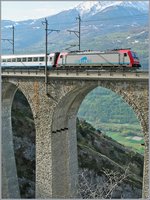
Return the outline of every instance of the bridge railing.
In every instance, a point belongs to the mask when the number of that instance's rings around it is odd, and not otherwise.
[[[135,79],[133,80],[138,79],[148,80],[148,72],[146,71],[120,71],[96,70],[92,70],[74,69],[51,69],[53,70],[48,70],[47,75],[49,77],[58,79],[59,78],[63,78],[69,79],[67,78],[74,79],[117,79]],[[20,77],[18,76],[23,77],[45,77],[45,70],[36,68],[37,69],[27,68],[9,68],[5,69],[2,69],[1,73],[2,77],[16,77],[14,76]]]

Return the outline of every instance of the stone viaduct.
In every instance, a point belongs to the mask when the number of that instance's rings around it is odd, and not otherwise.
[[[76,124],[76,116],[81,103],[87,94],[92,90],[98,86],[110,89],[121,96],[134,110],[141,124],[145,142],[144,177],[143,178],[143,198],[148,198],[149,194],[149,178],[148,174],[149,156],[148,116],[148,74],[144,75],[140,75],[134,74],[133,77],[128,74],[99,74],[95,75],[97,78],[90,74],[81,75],[77,73],[68,77],[68,72],[65,72],[67,76],[57,72],[57,74],[48,76],[48,82],[45,86],[44,76],[36,74],[35,75],[29,74],[26,76],[21,73],[17,74],[6,74],[2,73],[2,166],[2,198],[20,198],[13,147],[11,117],[11,107],[15,93],[19,88],[27,99],[33,113],[36,131],[36,198],[70,198],[76,196],[76,191],[78,164],[77,157]],[[48,95],[44,92],[46,87]]]

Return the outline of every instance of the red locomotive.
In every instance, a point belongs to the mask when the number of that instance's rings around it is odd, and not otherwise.
[[[71,52],[65,53],[63,52],[61,53],[57,56],[56,63],[54,63],[54,66],[58,68],[63,67],[71,67],[76,68],[80,67],[93,68],[100,68],[104,69],[117,68],[130,68],[136,69],[140,67],[141,67],[137,54],[129,49],[115,49],[115,50],[100,52],[102,51],[91,51]]]

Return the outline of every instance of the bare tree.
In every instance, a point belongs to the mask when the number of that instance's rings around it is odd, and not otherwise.
[[[87,199],[97,199],[95,198],[104,199],[111,199],[113,193],[116,188],[127,178],[129,174],[128,171],[128,166],[127,169],[121,174],[118,172],[106,169],[103,169],[102,183],[101,185],[93,182],[89,177],[89,173],[87,169],[84,169],[79,175],[79,182],[78,193],[80,197],[80,198]]]

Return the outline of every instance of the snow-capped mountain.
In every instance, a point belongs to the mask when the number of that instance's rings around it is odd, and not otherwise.
[[[86,15],[84,14],[93,15],[106,9],[107,8],[111,7],[120,6],[128,8],[134,8],[141,11],[141,12],[144,11],[148,10],[148,6],[149,2],[147,1],[127,1],[123,0],[125,1],[89,1],[80,3],[79,5],[75,7],[78,12],[79,12],[81,16],[82,16]]]

